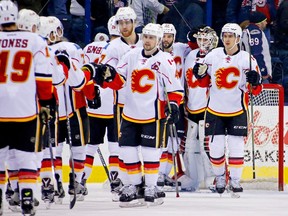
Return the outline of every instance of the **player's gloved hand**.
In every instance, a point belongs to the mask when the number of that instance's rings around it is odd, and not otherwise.
[[[88,70],[91,74],[91,79],[95,79],[95,77],[98,70],[99,72],[99,67],[102,65],[97,64],[94,62],[89,62],[91,63],[87,63],[83,65],[81,69],[84,70]],[[98,82],[97,84],[99,84]]]
[[[194,76],[198,79],[202,79],[203,78],[207,75],[207,71],[208,67],[206,64],[196,63],[193,68],[193,72]]]
[[[71,66],[71,61],[70,63],[69,55],[66,50],[63,50],[59,49],[55,51],[55,56],[59,63],[61,63],[65,64],[68,69],[69,70]]]
[[[165,113],[167,117],[167,120],[168,124],[173,124],[178,122],[179,120],[179,108],[177,103],[173,101],[170,101],[170,103],[166,105],[165,109]]]
[[[187,40],[191,42],[196,42],[196,38],[195,36],[201,28],[203,28],[207,25],[200,25],[200,26],[192,28],[187,34]]]
[[[54,97],[52,99],[48,100],[39,100],[39,103],[41,107],[40,110],[40,115],[42,122],[46,123],[49,120],[53,118],[55,118],[56,112],[56,101]]]
[[[256,86],[261,84],[261,79],[260,75],[257,71],[253,70],[246,72],[246,81],[253,86]]]
[[[101,86],[102,86],[103,82],[109,82],[113,81],[115,77],[117,72],[116,71],[113,67],[107,64],[100,64],[99,66],[98,64],[97,72],[95,78],[94,77],[95,82]]]
[[[92,109],[99,109],[97,108],[101,107],[101,99],[99,87],[96,85],[94,86],[95,90],[95,96],[93,100],[88,100],[87,98],[88,107]]]

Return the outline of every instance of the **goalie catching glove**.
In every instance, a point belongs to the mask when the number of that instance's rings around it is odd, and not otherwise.
[[[261,79],[260,75],[257,71],[253,70],[246,72],[246,81],[253,86],[257,86],[261,84]]]
[[[166,105],[165,109],[165,113],[167,117],[167,123],[169,124],[173,124],[178,122],[179,120],[179,108],[177,103],[173,101],[170,101],[170,103]]]
[[[198,79],[200,79],[204,78],[207,74],[207,72],[208,66],[205,64],[196,63],[193,68],[193,72],[194,76]]]
[[[101,100],[99,87],[96,85],[94,86],[95,90],[95,96],[93,100],[88,100],[87,98],[87,103],[89,108],[94,109],[99,109],[97,108],[101,107]]]

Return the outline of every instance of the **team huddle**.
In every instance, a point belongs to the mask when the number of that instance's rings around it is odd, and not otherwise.
[[[88,192],[86,182],[91,173],[96,151],[101,156],[100,146],[107,135],[109,155],[107,174],[111,186],[112,200],[119,202],[120,207],[163,204],[165,195],[164,188],[168,187],[190,191],[196,191],[203,186],[222,195],[226,188],[236,193],[243,191],[240,182],[244,160],[244,137],[247,136],[248,106],[248,93],[257,95],[261,92],[261,76],[256,60],[248,52],[240,50],[239,45],[243,30],[237,24],[229,23],[222,28],[221,37],[224,47],[217,48],[219,38],[210,26],[201,26],[193,34],[189,34],[188,44],[175,42],[176,31],[174,25],[166,23],[161,25],[150,23],[144,27],[141,36],[135,33],[136,13],[129,7],[121,7],[108,23],[110,41],[94,41],[82,49],[75,43],[63,41],[63,28],[61,22],[55,17],[39,17],[35,12],[25,9],[19,11],[16,5],[9,1],[0,1],[0,53],[1,57],[0,64],[0,128],[1,134],[0,155],[1,159],[0,166],[0,215],[3,215],[3,204],[4,190],[10,209],[15,212],[20,211],[24,215],[35,215],[39,202],[36,198],[37,178],[41,179],[41,198],[49,207],[53,202],[61,204],[65,194],[62,181],[62,155],[63,145],[68,144],[70,148],[70,168],[68,193],[71,197],[70,208],[74,206],[76,200],[83,201]],[[183,171],[179,162],[176,168],[176,160],[183,157]],[[170,172],[174,166],[174,179]],[[8,174],[8,183],[6,184],[6,169]],[[229,154],[225,156],[227,147]]]

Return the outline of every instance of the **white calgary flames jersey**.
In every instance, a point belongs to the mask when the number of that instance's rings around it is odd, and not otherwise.
[[[102,106],[97,109],[93,109],[87,108],[88,115],[100,118],[113,118],[113,98],[114,100],[113,90],[109,88],[103,88],[99,87],[101,99],[101,105]],[[98,42],[93,42],[89,44],[83,49],[84,53],[84,59],[85,63],[94,62],[98,64],[102,62],[106,55],[106,48],[108,44],[106,41],[102,41]]]
[[[58,93],[59,105],[58,109],[59,113],[59,118],[66,118],[66,115],[70,115],[75,109],[76,105],[75,96],[75,91],[79,91],[84,87],[85,83],[85,78],[84,74],[80,69],[82,66],[84,62],[84,54],[82,49],[76,44],[69,42],[59,42],[57,43],[50,46],[50,47],[53,53],[54,52],[59,49],[60,50],[66,50],[71,60],[72,64],[74,64],[76,66],[71,65],[69,72],[68,78],[65,84],[65,85],[56,86],[57,92]],[[65,95],[64,92],[64,86],[65,88]],[[67,113],[66,114],[66,109],[67,109]],[[65,102],[65,98],[66,96],[66,100]],[[67,108],[66,107],[67,104]]]
[[[221,116],[235,116],[241,114],[247,107],[244,106],[245,103],[244,98],[244,93],[248,91],[246,83],[246,77],[245,73],[250,70],[249,59],[250,57],[248,52],[244,51],[239,51],[231,56],[226,54],[224,48],[216,48],[207,54],[204,61],[208,66],[208,73],[210,77],[211,81],[210,94],[208,107],[208,111],[216,115]],[[251,58],[251,70],[255,70],[259,72],[259,68],[255,59],[252,55]]]
[[[180,80],[182,87],[184,88],[184,80],[185,73],[184,68],[184,64],[186,56],[188,55],[191,50],[191,49],[188,44],[180,43],[181,42],[177,42],[172,45],[172,50],[170,53],[172,56],[176,65],[176,70],[175,77]]]
[[[132,49],[136,47],[143,47],[142,39],[141,41],[139,35],[137,35],[137,40],[136,44],[130,45],[125,42],[123,38],[120,37],[110,42],[107,48],[106,56],[103,62],[103,63],[108,64],[116,68],[116,67],[118,63],[125,54]],[[117,103],[120,105],[124,105],[125,101],[125,87],[119,90],[118,89],[118,94]]]
[[[203,88],[199,86],[199,82],[195,77],[193,73],[193,68],[196,63],[203,63],[204,59],[204,57],[202,58],[198,56],[197,55],[200,49],[198,48],[199,49],[192,50],[188,55],[186,58],[185,63],[185,77],[187,89],[186,90],[186,99],[187,97],[186,109],[189,113],[193,114],[197,114],[202,112],[206,110],[205,109],[207,104],[207,88]]]
[[[17,31],[12,32],[0,32],[0,111],[0,121],[28,121],[34,119],[38,111],[38,107],[37,98],[43,100],[51,99],[52,93],[52,76],[49,57],[49,53],[47,45],[43,38],[34,33]]]
[[[165,85],[168,93],[171,92],[179,92],[183,97],[183,89],[179,81],[174,76],[176,68],[175,64],[169,53],[165,53],[159,50],[159,52],[151,57],[144,56],[143,48],[135,48],[125,55],[118,64],[117,71],[126,81],[126,97],[127,99],[123,111],[122,117],[128,121],[139,123],[146,123],[153,122],[157,119],[163,118],[160,112],[166,100],[163,86]]]

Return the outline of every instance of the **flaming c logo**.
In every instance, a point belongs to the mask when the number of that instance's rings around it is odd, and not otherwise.
[[[195,88],[199,86],[199,83],[197,79],[195,78],[193,82],[193,69],[191,68],[189,68],[186,73],[186,78],[188,87],[191,88]]]
[[[217,70],[215,74],[216,80],[216,85],[219,89],[224,88],[229,89],[233,88],[237,85],[238,79],[234,79],[233,81],[233,77],[235,77],[235,78],[240,76],[240,71],[235,67],[231,67],[227,68],[221,68]],[[228,81],[228,76],[231,76],[231,81]]]
[[[182,67],[182,62],[181,57],[177,56],[174,58],[174,61],[176,65],[176,70],[175,77],[178,79],[180,79],[182,75],[182,69],[181,65]]]
[[[140,70],[135,70],[132,72],[132,76],[131,87],[133,93],[136,92],[143,93],[147,92],[152,88],[153,84],[147,84],[149,83],[144,84],[145,80],[144,78],[146,78],[149,82],[149,80],[154,81],[155,79],[155,75],[151,70],[147,69],[144,69]]]

